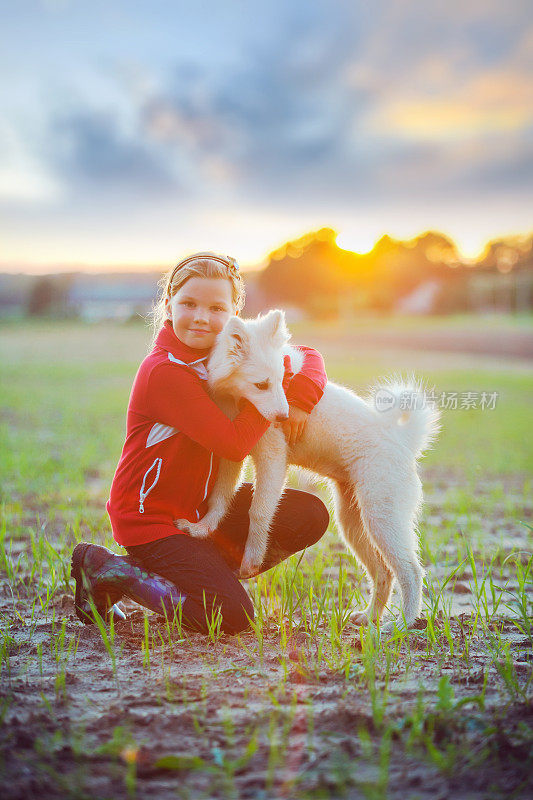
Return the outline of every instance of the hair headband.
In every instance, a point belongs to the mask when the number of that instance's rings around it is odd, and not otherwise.
[[[226,266],[233,277],[239,277],[239,266],[233,257],[224,257],[206,252],[201,252],[185,258],[176,265],[170,277],[168,284],[169,290],[172,285],[173,280],[177,271],[190,262],[206,259],[219,262]]]

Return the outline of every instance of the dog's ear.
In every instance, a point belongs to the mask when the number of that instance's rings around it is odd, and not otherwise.
[[[249,336],[243,321],[237,317],[231,317],[218,336],[214,347],[210,355],[208,365],[209,381],[210,387],[215,387],[228,378],[242,361],[249,348]]]
[[[240,362],[248,350],[249,342],[249,338],[243,321],[238,317],[231,317],[225,326],[221,335],[224,336],[225,345],[227,349],[227,357],[236,365]]]
[[[271,340],[273,344],[276,348],[281,348],[288,342],[291,336],[286,326],[284,310],[276,309],[271,311],[264,317],[264,321]]]

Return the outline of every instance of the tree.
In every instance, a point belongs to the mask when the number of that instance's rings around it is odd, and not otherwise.
[[[63,276],[43,276],[36,278],[30,291],[27,304],[27,312],[29,316],[65,316],[67,308],[67,301],[71,280],[70,276],[61,275]]]

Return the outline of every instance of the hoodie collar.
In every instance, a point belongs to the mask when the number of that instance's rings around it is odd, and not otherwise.
[[[190,365],[196,364],[205,366],[205,363],[209,355],[209,351],[192,348],[181,341],[175,334],[170,320],[166,320],[156,339],[155,345],[168,352],[169,356],[169,360],[178,363]]]

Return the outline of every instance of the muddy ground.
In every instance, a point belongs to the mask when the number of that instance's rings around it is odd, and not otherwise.
[[[16,585],[3,573],[0,588],[1,615],[6,620],[1,688],[1,796],[6,800],[17,798],[170,798],[251,797],[446,798],[533,797],[531,681],[533,658],[530,638],[516,626],[514,611],[501,605],[487,630],[475,622],[479,609],[471,567],[465,564],[444,589],[443,600],[449,605],[453,652],[445,633],[445,615],[441,611],[435,620],[439,649],[428,651],[424,622],[401,645],[388,667],[383,652],[374,658],[375,681],[369,681],[369,667],[358,647],[359,630],[349,622],[341,637],[354,643],[350,665],[318,653],[316,639],[309,639],[302,624],[282,646],[279,627],[266,628],[262,647],[253,632],[212,642],[201,634],[173,635],[171,651],[165,624],[151,614],[147,629],[143,612],[128,600],[124,605],[129,617],[115,626],[116,670],[98,627],[83,627],[74,615],[71,591],[57,591],[44,614],[42,598],[36,602],[36,580],[23,575]],[[502,588],[514,575],[512,559],[505,563],[505,553],[515,550],[525,565],[532,550],[529,530],[517,520],[532,521],[532,500],[524,491],[524,476],[513,476],[476,487],[486,554],[499,551],[498,579]],[[457,509],[446,511],[448,492],[461,488],[460,479],[434,469],[426,473],[426,524],[449,525],[460,536],[470,534]],[[457,542],[451,541],[439,550],[436,564],[425,563],[435,585],[441,583],[457,564]],[[490,629],[500,633],[510,657],[497,657],[488,640]],[[61,532],[61,518],[56,514],[46,533],[52,545]],[[46,509],[28,511],[27,524],[46,524]],[[12,559],[31,546],[27,538],[14,541]],[[331,530],[326,545],[341,552],[342,547]],[[321,543],[305,555],[305,559],[321,558]],[[490,512],[482,511],[488,497]]]

